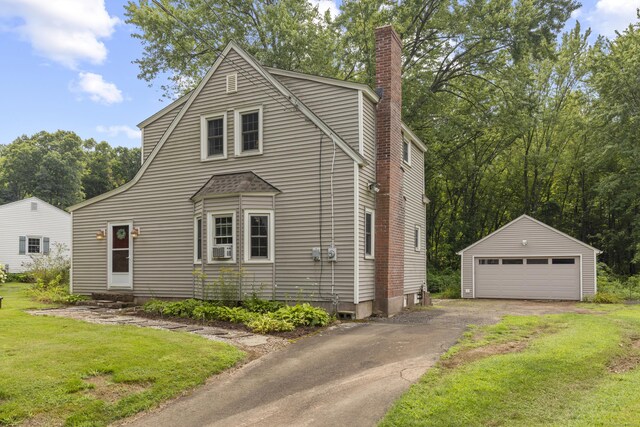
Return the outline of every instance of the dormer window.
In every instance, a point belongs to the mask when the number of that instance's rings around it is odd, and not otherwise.
[[[226,113],[218,113],[201,116],[201,158],[203,161],[208,160],[223,159],[227,157],[227,151],[226,147],[227,143],[226,133],[227,135]]]
[[[262,136],[262,107],[250,108],[235,111],[235,122],[236,156],[262,154],[263,145]]]

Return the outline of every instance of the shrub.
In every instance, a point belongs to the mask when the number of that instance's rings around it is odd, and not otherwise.
[[[602,293],[616,296],[619,300],[640,300],[640,277],[639,275],[628,277],[621,276],[614,274],[608,266],[603,263],[599,263],[597,272],[598,286],[598,295]]]
[[[259,300],[255,297],[246,301],[246,306],[240,307],[231,307],[220,305],[216,302],[202,301],[194,299],[173,302],[169,301],[152,300],[143,305],[143,311],[148,313],[176,317],[186,317],[203,321],[212,321],[216,320],[244,324],[253,331],[259,333],[290,331],[299,326],[326,326],[331,322],[331,318],[325,310],[314,307],[307,303],[293,306],[286,306],[279,302]]]
[[[598,292],[595,296],[591,296],[587,301],[590,302],[602,304],[615,304],[622,303],[624,300],[615,294],[608,292]]]
[[[8,273],[6,271],[3,264],[0,264],[0,284],[5,283],[7,280]]]
[[[41,281],[47,284],[60,276],[60,283],[69,284],[70,261],[68,255],[68,248],[63,244],[56,243],[48,254],[34,254],[30,255],[31,261],[22,264],[26,270],[28,275],[32,277],[34,281]]]
[[[32,277],[27,273],[7,273],[7,276],[6,281],[9,282],[32,283],[34,282],[34,281]]]
[[[255,333],[283,332],[291,331],[295,329],[295,325],[285,320],[276,319],[271,317],[272,313],[261,315],[255,319],[247,323],[247,326]]]
[[[46,303],[63,304],[74,304],[87,298],[85,296],[77,295],[73,295],[69,293],[69,284],[64,282],[64,274],[60,274],[48,282],[39,279],[32,285],[28,292],[30,296],[38,301]]]
[[[295,326],[325,326],[330,323],[331,319],[328,313],[324,310],[320,308],[314,307],[307,303],[290,306],[286,306],[281,308],[272,314],[273,318],[291,323]]]
[[[176,301],[171,301],[151,300],[143,305],[143,310],[149,313],[157,314],[175,317],[189,318],[194,316],[193,315],[194,310],[200,306],[204,302],[194,299],[186,299],[188,300]]]
[[[275,312],[284,307],[283,303],[275,301],[271,301],[260,299],[254,296],[249,299],[247,299],[242,302],[242,306],[249,311],[262,314],[271,312]]]
[[[460,274],[459,270],[452,270],[448,269],[439,271],[437,270],[428,269],[427,276],[428,276],[427,285],[429,292],[435,296],[442,298],[449,298],[453,299],[461,297],[460,292]]]

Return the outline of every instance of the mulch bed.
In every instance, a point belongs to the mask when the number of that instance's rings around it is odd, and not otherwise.
[[[215,327],[226,329],[245,331],[249,333],[254,333],[247,326],[241,323],[235,323],[218,320],[209,320],[205,321],[188,318],[166,316],[150,313],[138,309],[134,311],[132,310],[129,314],[145,318],[157,320],[163,320],[192,325],[197,325]],[[265,334],[286,339],[296,339],[313,334],[326,328],[327,327],[319,327],[301,326],[303,327],[298,327],[292,331],[282,332],[272,332]]]

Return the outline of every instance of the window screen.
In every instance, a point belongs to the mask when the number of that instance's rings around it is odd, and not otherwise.
[[[373,256],[373,212],[366,212],[365,215],[365,256]]]
[[[254,112],[248,113],[241,115],[242,125],[242,150],[244,151],[259,150],[259,112],[258,111]]]
[[[268,249],[269,245],[269,215],[250,215],[250,250],[251,258],[269,258],[269,253]]]
[[[208,150],[207,155],[209,156],[224,155],[224,122],[223,118],[216,118],[214,119],[208,120],[208,132],[207,136],[208,146]]]

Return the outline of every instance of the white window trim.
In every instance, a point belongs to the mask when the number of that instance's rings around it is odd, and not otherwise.
[[[274,263],[275,259],[275,216],[273,210],[263,210],[246,209],[244,212],[244,263]],[[250,255],[251,254],[250,239],[250,223],[249,218],[254,215],[265,215],[269,216],[269,229],[268,233],[269,245],[269,258],[265,259],[264,258],[252,259]]]
[[[364,259],[375,259],[375,211],[369,208],[365,208],[364,227]],[[367,214],[371,214],[371,224],[372,228],[371,233],[371,253],[369,254],[366,253],[366,236],[367,232],[366,227],[366,218]]]
[[[194,217],[194,251],[193,255],[194,259],[194,264],[202,264],[202,259],[198,259],[197,256],[197,252],[198,248],[197,247],[198,225],[198,220],[202,220],[202,219],[201,215],[198,215]],[[204,237],[203,234],[202,237]]]
[[[133,265],[134,258],[133,239],[131,232],[133,229],[133,221],[123,221],[119,222],[107,222],[107,238],[108,242],[107,247],[107,269],[108,277],[107,288],[108,290],[115,289],[133,289],[133,271],[134,263]],[[115,226],[122,226],[125,225],[129,227],[129,285],[124,285],[114,284],[112,277],[112,261],[113,263],[112,254],[112,228]]]
[[[234,153],[236,157],[260,155],[263,154],[263,108],[261,104],[260,106],[256,106],[239,109],[234,110],[234,130],[235,148]],[[242,152],[242,130],[241,115],[245,113],[253,112],[258,110],[259,117],[258,150],[253,150],[246,152]]]
[[[40,254],[44,253],[43,252],[43,237],[41,236],[26,236],[26,240],[25,255]],[[37,252],[29,252],[29,239],[38,239],[40,243],[39,244],[39,251]]]
[[[207,264],[232,264],[236,263],[237,234],[236,229],[236,211],[215,211],[207,213],[207,243],[206,247],[207,255]],[[212,256],[212,248],[214,244],[214,236],[215,230],[214,217],[226,217],[231,215],[232,219],[232,233],[233,241],[232,258],[227,260],[215,259]]]
[[[227,112],[218,112],[201,115],[201,161],[207,161],[218,160],[227,158]],[[223,153],[220,155],[208,156],[208,120],[215,119],[218,118],[223,118]]]
[[[414,231],[414,249],[416,252],[420,252],[422,248],[422,228],[420,225],[416,225]],[[415,233],[416,229],[418,233],[417,246],[415,244]]]
[[[412,143],[410,139],[403,135],[402,158],[404,164],[410,167],[411,165],[411,159]],[[408,154],[408,158],[406,161],[404,158],[404,146],[405,142],[407,144]]]

